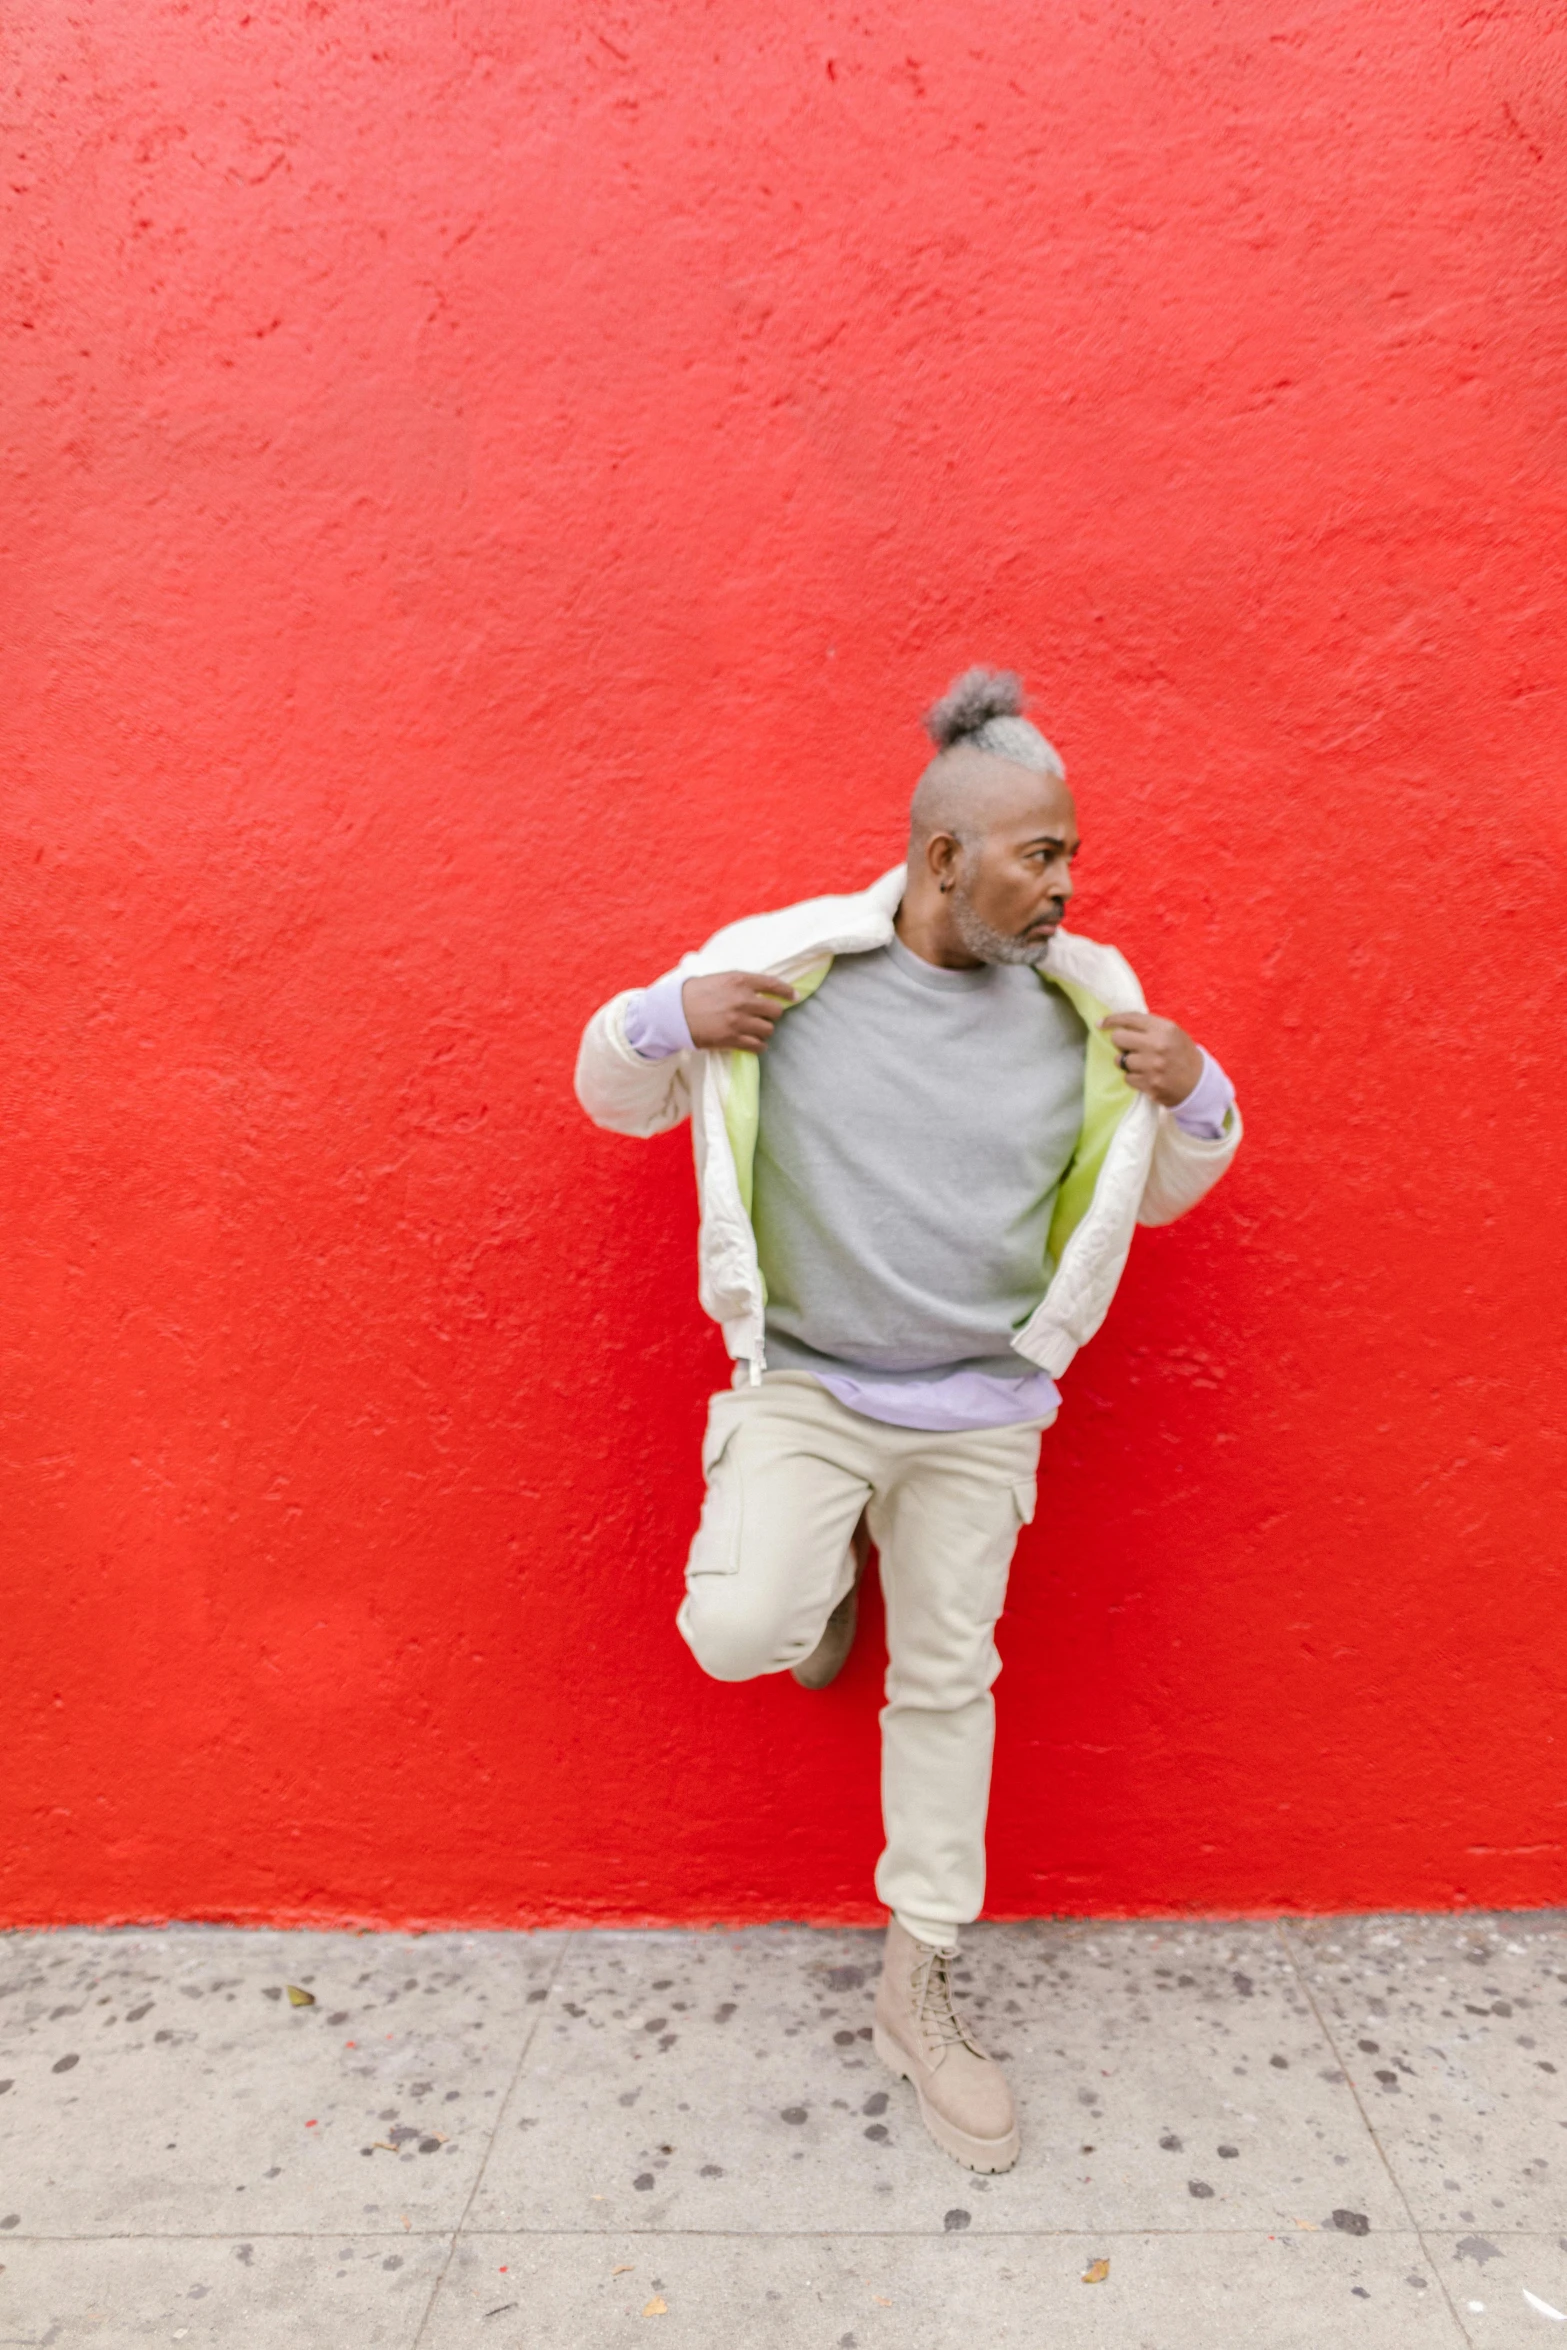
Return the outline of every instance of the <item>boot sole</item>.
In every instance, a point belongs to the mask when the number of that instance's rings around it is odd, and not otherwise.
[[[873,2049],[880,2062],[898,2078],[909,2081],[915,2091],[922,2123],[935,2143],[963,2166],[975,2172],[997,2174],[1014,2167],[1020,2151],[1020,2134],[1016,2124],[1003,2138],[986,2140],[963,2132],[930,2107],[909,2059],[898,2042],[877,2021],[873,2027]]]

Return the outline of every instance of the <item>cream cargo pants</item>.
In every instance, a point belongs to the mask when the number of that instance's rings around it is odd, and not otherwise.
[[[874,1878],[878,1897],[922,1941],[945,1943],[982,1908],[985,1872],[984,1837],[994,1735],[993,1683],[1001,1667],[993,1637],[1019,1527],[1034,1514],[1040,1424],[942,1435],[886,1425],[849,1411],[806,1374],[780,1370],[753,1387],[713,1395],[702,1454],[707,1490],[676,1623],[700,1665],[716,1679],[735,1681],[789,1669],[809,1655],[852,1577],[851,1534],[863,1509],[880,1556],[889,1648],[882,1726],[882,1791],[885,1844]]]

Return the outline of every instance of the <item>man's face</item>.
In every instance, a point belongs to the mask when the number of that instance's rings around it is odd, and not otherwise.
[[[983,835],[961,856],[948,896],[953,924],[968,951],[984,962],[1030,964],[1040,961],[1063,918],[1072,893],[1070,865],[1080,846],[1074,802],[1064,783],[1010,765],[987,803],[988,825]]]

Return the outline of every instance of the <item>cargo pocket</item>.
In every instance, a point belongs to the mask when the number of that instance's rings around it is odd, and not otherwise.
[[[741,1483],[733,1444],[739,1428],[726,1393],[713,1398],[701,1454],[706,1486],[700,1522],[688,1556],[687,1576],[706,1574],[732,1575],[738,1571],[743,1520]]]
[[[1037,1501],[1036,1479],[1030,1476],[1009,1481],[1006,1503],[997,1497],[995,1538],[985,1562],[984,1578],[981,1587],[985,1594],[985,1612],[989,1621],[995,1622],[1004,1608],[1012,1563],[1021,1528],[1033,1520]]]

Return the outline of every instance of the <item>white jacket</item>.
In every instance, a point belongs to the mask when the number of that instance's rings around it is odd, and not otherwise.
[[[1232,1109],[1222,1138],[1208,1142],[1185,1135],[1168,1112],[1126,1084],[1096,1020],[1106,1012],[1147,1008],[1136,976],[1116,949],[1058,930],[1039,968],[1083,1013],[1089,1034],[1084,1141],[1062,1185],[1063,1201],[1075,1195],[1067,1225],[1051,1227],[1056,1269],[1039,1306],[1012,1340],[1020,1356],[1058,1377],[1104,1319],[1126,1261],[1135,1225],[1168,1224],[1196,1203],[1226,1171],[1242,1137],[1239,1110]],[[651,1137],[691,1117],[700,1208],[699,1293],[704,1310],[721,1323],[728,1350],[758,1378],[764,1365],[764,1291],[747,1203],[756,1125],[757,1069],[752,1055],[693,1049],[658,1062],[641,1059],[625,1040],[625,1013],[634,991],[621,992],[595,1013],[584,1032],[576,1068],[576,1097],[596,1125],[630,1136]],[[676,966],[681,978],[741,969],[815,986],[836,956],[881,948],[891,936],[906,877],[901,865],[858,894],[819,898],[729,924]]]

